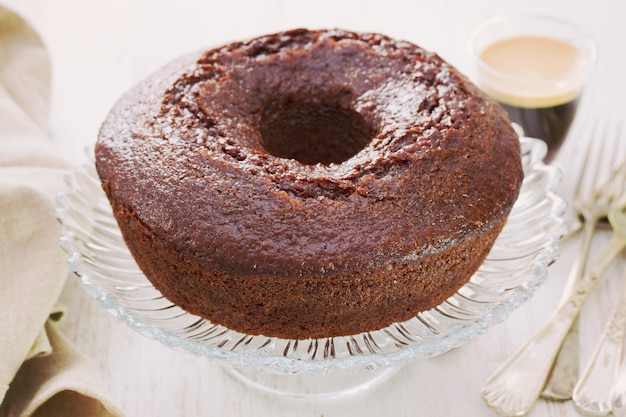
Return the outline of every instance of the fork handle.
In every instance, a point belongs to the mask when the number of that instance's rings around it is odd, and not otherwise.
[[[587,367],[581,378],[578,382],[573,392],[573,401],[579,411],[584,414],[595,416],[607,416],[612,410],[612,389],[618,373],[622,352],[626,321],[626,274],[624,274],[620,286],[618,298],[611,312],[602,334],[601,338]]]
[[[613,390],[611,401],[612,410],[613,414],[617,417],[626,417],[626,361],[624,361],[619,368],[617,377],[614,385]]]
[[[556,355],[573,321],[555,316],[530,339],[489,378],[483,387],[482,396],[486,404],[495,411],[501,414],[509,416],[520,416],[526,414],[539,396]]]
[[[579,372],[579,337],[577,320],[575,320],[558,352],[542,393],[542,397],[552,400],[568,400],[572,397],[572,393],[578,380]],[[595,213],[586,211],[583,215],[582,228],[582,237],[577,258],[569,274],[560,304],[564,303],[571,296],[574,286],[583,278],[585,271],[592,239],[599,220]]]
[[[510,416],[519,416],[527,413],[539,396],[544,386],[552,365],[565,337],[589,295],[610,264],[626,245],[626,236],[614,234],[604,252],[596,262],[587,275],[574,286],[571,296],[555,311],[550,320],[489,378],[483,387],[482,396],[486,404],[496,412]]]

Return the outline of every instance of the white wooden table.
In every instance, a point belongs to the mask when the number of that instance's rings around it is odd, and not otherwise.
[[[626,2],[619,0],[529,0],[507,1],[485,0],[464,1],[390,0],[375,2],[367,0],[339,1],[232,0],[220,2],[201,0],[125,0],[89,1],[3,0],[35,24],[50,49],[54,66],[52,133],[59,148],[78,163],[84,159],[83,148],[95,141],[99,125],[120,94],[159,66],[184,53],[209,46],[294,27],[339,27],[360,31],[376,31],[412,41],[434,51],[471,76],[471,67],[465,44],[474,27],[491,16],[513,12],[532,12],[561,16],[590,32],[598,42],[600,58],[569,141],[555,163],[563,167],[565,176],[559,188],[562,196],[570,198],[578,164],[564,164],[579,159],[575,136],[596,115],[611,115],[626,121],[623,100],[626,95],[626,54],[622,51],[626,35]],[[132,417],[185,416],[279,417],[284,416],[485,416],[496,415],[485,407],[479,393],[485,379],[540,326],[554,309],[577,248],[577,238],[564,245],[562,256],[550,269],[550,278],[531,301],[520,308],[505,322],[462,347],[437,358],[412,362],[386,383],[364,393],[335,400],[291,400],[262,393],[245,386],[203,358],[172,350],[131,330],[111,316],[79,288],[77,280],[71,276],[61,299],[69,309],[62,329],[99,368],[117,403]],[[600,283],[581,315],[582,365],[587,363],[617,290],[617,268],[610,269],[612,277]],[[538,402],[530,416],[577,416],[572,403]],[[602,236],[593,251],[600,249]]]

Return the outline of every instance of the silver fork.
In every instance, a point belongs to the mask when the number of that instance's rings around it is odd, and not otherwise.
[[[541,393],[547,378],[565,338],[577,317],[581,307],[607,266],[606,262],[598,265],[581,279],[573,280],[558,308],[549,321],[519,350],[488,379],[483,388],[482,395],[487,405],[499,413],[507,415],[522,415],[528,412]],[[585,226],[588,234],[593,235],[597,221],[592,215],[590,224]],[[617,139],[608,150],[610,154],[609,160],[613,161],[616,155]],[[614,186],[608,183],[603,187],[599,191],[602,196],[606,190],[613,190]],[[596,171],[600,170],[600,162],[596,162]],[[607,164],[605,155],[602,164]],[[598,177],[596,172],[593,177]],[[612,196],[608,200],[613,201]]]
[[[509,416],[520,416],[526,414],[539,396],[542,387],[553,360],[559,347],[588,297],[606,270],[613,261],[626,246],[626,234],[615,234],[599,258],[581,280],[577,282],[569,299],[558,308],[544,327],[532,338],[489,379],[483,388],[482,395],[487,405],[498,413]]]
[[[592,416],[606,416],[611,412],[613,407],[612,403],[613,387],[617,377],[622,354],[626,321],[626,273],[620,285],[619,296],[606,324],[600,340],[588,365],[583,375],[576,385],[572,396],[575,406],[581,413]],[[609,244],[617,248],[626,246],[626,215],[623,211],[626,207],[626,197],[621,202],[621,207],[612,210],[609,214],[609,220],[613,229],[613,234]],[[626,185],[626,164],[623,164],[621,171],[617,173]],[[614,412],[623,407],[617,400]]]
[[[626,417],[626,361],[623,361],[619,367],[612,390],[611,403],[612,412],[617,417]],[[625,310],[626,308],[626,271],[625,269],[620,290],[620,296],[616,302],[615,309],[620,309],[622,310],[616,313],[617,320],[625,320],[626,314]],[[623,334],[620,342],[624,343]],[[624,331],[624,327],[622,327],[622,331]]]
[[[582,238],[577,259],[570,272],[563,295],[561,303],[567,298],[576,282],[580,280],[585,272],[591,243],[595,230],[600,220],[606,217],[623,192],[618,181],[614,183],[613,189],[607,189],[606,184],[602,184],[600,176],[601,167],[613,167],[621,154],[619,148],[621,126],[613,126],[610,122],[605,121],[591,126],[592,132],[600,128],[604,128],[603,137],[612,139],[612,143],[605,143],[603,147],[598,143],[588,142],[582,169],[576,185],[573,206],[582,222]],[[579,352],[578,323],[576,319],[561,347],[542,393],[542,397],[553,400],[566,400],[570,399],[579,376]],[[589,160],[593,152],[592,145],[602,149],[596,157],[595,166],[589,166]],[[613,171],[606,182],[611,182],[614,175]],[[616,132],[611,131],[614,127]]]

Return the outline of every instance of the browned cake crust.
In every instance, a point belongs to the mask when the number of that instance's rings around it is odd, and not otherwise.
[[[517,198],[523,176],[518,139],[503,111],[437,55],[378,34],[358,34],[339,30],[323,31],[296,30],[261,37],[178,59],[124,95],[103,124],[96,147],[96,166],[126,243],[144,274],[168,299],[192,313],[244,333],[299,339],[344,335],[379,329],[438,305],[467,281],[485,258]]]

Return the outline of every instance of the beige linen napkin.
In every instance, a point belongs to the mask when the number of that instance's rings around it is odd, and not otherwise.
[[[47,135],[47,124],[50,89],[50,64],[47,52],[38,36],[25,21],[9,10],[0,5],[0,417],[45,416],[83,417],[123,415],[112,403],[94,368],[56,328],[63,314],[55,305],[68,274],[65,264],[65,256],[58,244],[60,227],[55,217],[55,194],[64,188],[62,177],[69,165],[57,155]]]

